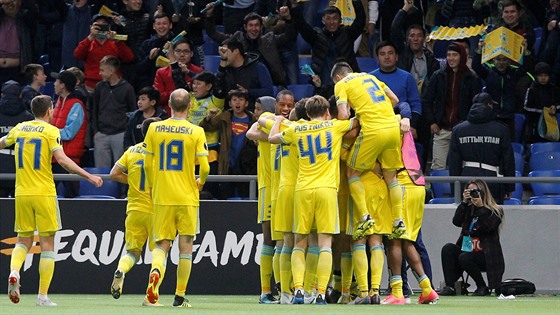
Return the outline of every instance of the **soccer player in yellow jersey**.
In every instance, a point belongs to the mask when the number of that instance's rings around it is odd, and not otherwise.
[[[51,164],[53,156],[61,166],[65,168],[68,172],[77,174],[85,178],[97,187],[101,187],[103,180],[98,176],[92,175],[75,164],[63,151],[59,129],[50,124],[52,120],[54,111],[52,99],[48,96],[41,95],[34,98],[31,103],[31,107],[35,120],[19,123],[5,136],[0,139],[0,150],[15,144],[16,185],[15,190],[15,226],[14,231],[18,233],[18,240],[12,253],[10,268],[11,272],[8,278],[8,293],[10,300],[14,303],[18,303],[20,299],[20,276],[19,272],[33,243],[34,232],[38,231],[40,239],[41,253],[39,264],[39,288],[37,306],[57,306],[46,296],[54,273],[55,258],[54,247],[54,237],[57,230],[62,229]]]
[[[316,225],[319,241],[320,252],[317,265],[317,293],[316,304],[326,304],[325,293],[332,269],[332,235],[339,233],[339,226],[336,191],[338,186],[337,180],[339,169],[340,148],[343,134],[357,126],[357,122],[353,119],[349,121],[330,120],[329,105],[328,101],[320,96],[315,96],[308,99],[306,103],[306,110],[311,122],[296,124],[280,134],[279,127],[284,117],[278,116],[269,136],[269,143],[297,143],[298,153],[298,174],[294,197],[295,202],[294,213],[293,231],[295,235],[295,245],[291,256],[293,278],[295,293],[293,304],[304,304],[303,284],[305,269],[305,253],[308,237],[314,222]]]
[[[178,89],[171,93],[169,102],[171,109],[172,117],[164,121],[154,123],[150,125],[144,141],[145,157],[145,167],[148,184],[152,189],[152,196],[154,209],[153,230],[152,238],[157,243],[152,253],[152,264],[148,287],[146,293],[149,303],[156,304],[159,298],[159,287],[164,276],[167,254],[173,241],[178,233],[179,261],[177,269],[177,282],[173,307],[191,307],[188,301],[184,296],[192,267],[192,256],[193,238],[199,231],[199,192],[206,180],[209,172],[208,153],[204,132],[202,128],[189,123],[187,119],[190,103],[190,95],[185,89]],[[199,161],[199,179],[195,178],[195,159]]]
[[[120,258],[117,269],[114,274],[113,281],[111,287],[111,293],[114,298],[118,299],[122,293],[122,289],[125,276],[139,259],[146,240],[150,240],[149,246],[149,250],[153,250],[153,244],[151,237],[153,215],[152,200],[150,192],[150,188],[147,184],[144,164],[145,160],[145,153],[142,142],[128,148],[123,155],[115,164],[110,173],[111,179],[124,184],[128,184],[127,204],[125,226],[125,237],[127,253]],[[142,136],[146,136],[145,135],[149,126],[152,122],[161,121],[160,117],[152,117],[144,120],[141,127]]]
[[[350,114],[349,106],[353,108],[360,123],[361,129],[357,139],[350,152],[347,162],[347,174],[350,192],[361,218],[354,231],[354,238],[358,239],[363,237],[368,229],[373,226],[374,221],[368,213],[367,209],[364,186],[360,178],[362,173],[373,169],[376,161],[380,161],[384,179],[388,187],[393,211],[393,233],[398,236],[404,234],[406,230],[402,217],[402,191],[395,172],[402,167],[400,152],[400,129],[405,132],[410,128],[409,120],[403,120],[400,128],[395,116],[393,108],[398,102],[396,95],[382,82],[373,76],[366,73],[353,73],[351,68],[345,61],[334,64],[331,74],[335,87],[335,94],[339,111],[338,119],[348,119]]]

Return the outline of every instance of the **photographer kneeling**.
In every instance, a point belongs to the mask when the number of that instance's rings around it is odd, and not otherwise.
[[[476,179],[469,182],[463,192],[463,200],[456,210],[453,220],[453,224],[461,228],[460,236],[456,244],[448,243],[442,249],[441,255],[445,286],[439,294],[443,296],[456,295],[454,284],[461,276],[464,270],[475,281],[477,288],[472,295],[479,296],[490,295],[491,290],[496,288],[500,285],[505,268],[503,255],[499,237],[500,226],[503,220],[504,214],[503,208],[496,203],[485,181]],[[488,285],[487,286],[480,271],[487,271]]]

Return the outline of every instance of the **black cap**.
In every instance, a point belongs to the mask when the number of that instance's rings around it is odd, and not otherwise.
[[[51,77],[60,81],[60,82],[65,84],[66,89],[70,92],[74,91],[77,83],[77,79],[75,75],[70,71],[65,70],[59,73],[53,72],[51,73]]]
[[[92,24],[98,20],[100,19],[104,19],[109,25],[111,22],[111,18],[108,17],[104,15],[100,14],[96,14],[91,18],[90,23],[91,24]]]
[[[2,86],[1,90],[2,94],[6,95],[10,95],[19,97],[21,93],[21,88],[20,84],[17,81],[11,80],[5,82]]]
[[[549,76],[551,72],[551,68],[550,65],[544,62],[539,62],[535,67],[534,73],[536,77],[537,76],[541,74],[549,74]]]
[[[492,103],[494,104],[498,104],[497,102],[493,100],[490,94],[486,93],[483,92],[483,93],[476,94],[473,98],[473,103],[477,103],[488,104]]]

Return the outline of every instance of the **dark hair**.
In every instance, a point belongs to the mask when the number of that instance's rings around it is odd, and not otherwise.
[[[294,98],[295,98],[293,93],[292,91],[288,89],[285,89],[278,92],[276,98],[276,102],[280,101],[281,97],[285,95],[290,95]]]
[[[246,25],[247,25],[248,22],[254,20],[258,20],[261,25],[263,25],[263,19],[260,15],[255,12],[251,12],[246,15],[245,16],[243,20],[243,24]]]
[[[524,9],[523,5],[518,1],[516,0],[507,0],[503,2],[502,9],[502,13],[505,8],[505,7],[510,6],[516,6],[517,10],[520,11]]]
[[[51,97],[47,95],[38,95],[32,99],[30,107],[32,112],[35,117],[43,117],[47,114],[48,109],[53,107],[53,102]]]
[[[232,38],[226,40],[221,44],[227,46],[230,51],[239,50],[240,55],[245,55],[245,48],[241,42],[236,39]]]
[[[249,100],[249,96],[248,93],[242,91],[237,89],[232,89],[234,90],[230,90],[228,94],[228,102],[234,97],[244,98],[244,99],[248,101]]]
[[[159,102],[160,98],[160,92],[152,86],[147,86],[139,90],[138,94],[138,96],[142,95],[146,95],[147,96],[149,100],[153,100],[156,101],[156,105]]]
[[[120,65],[121,65],[120,61],[117,57],[110,55],[106,55],[108,56],[104,56],[100,61],[100,65],[106,65],[115,68],[117,71],[120,70]]]
[[[422,25],[418,24],[411,24],[407,29],[406,34],[408,38],[408,36],[410,32],[410,30],[414,29],[418,29],[422,31],[423,35],[426,36],[426,31]]]
[[[336,100],[336,97],[333,95],[328,99],[329,103],[329,111],[332,117],[335,118],[338,116],[338,108]]]
[[[346,62],[336,62],[331,71],[331,78],[334,82],[334,79],[338,74],[349,73],[353,71],[352,67]]]
[[[27,64],[24,68],[23,72],[25,81],[30,84],[33,82],[33,77],[38,74],[39,69],[40,70],[44,71],[43,66],[39,64]]]
[[[151,118],[147,118],[142,122],[141,129],[142,135],[145,136],[148,130],[151,123],[161,121],[161,118],[159,117],[149,117]]]
[[[155,12],[154,19],[154,23],[156,19],[165,18],[166,16],[171,24],[172,22],[172,20],[170,16],[165,12],[157,12],[156,14]]]
[[[308,118],[305,104],[307,103],[308,98],[303,98],[301,99],[295,103],[293,111],[294,111],[295,115],[297,120],[303,119],[308,120]]]
[[[173,46],[174,50],[178,45],[183,44],[188,44],[190,50],[193,50],[193,43],[190,39],[183,37],[183,38],[177,41]]]
[[[378,56],[379,56],[379,51],[381,48],[389,46],[394,48],[395,52],[396,53],[398,54],[397,48],[395,44],[393,42],[386,40],[379,42],[376,46],[375,51],[375,55]]]
[[[338,14],[340,18],[342,16],[341,12],[339,8],[335,6],[328,6],[328,8],[327,6],[323,12],[323,17],[330,14]]]
[[[207,71],[204,71],[197,74],[193,77],[193,81],[196,80],[204,82],[207,84],[214,84],[215,82],[215,76],[211,73]]]
[[[82,70],[76,67],[71,67],[67,69],[67,71],[72,72],[75,76],[78,81],[82,84],[83,84],[84,80],[84,74]]]

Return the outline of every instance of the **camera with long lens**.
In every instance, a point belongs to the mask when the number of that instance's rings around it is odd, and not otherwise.
[[[473,198],[480,198],[480,191],[477,189],[472,189],[470,192],[470,196]]]

